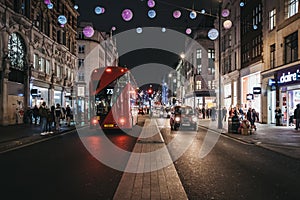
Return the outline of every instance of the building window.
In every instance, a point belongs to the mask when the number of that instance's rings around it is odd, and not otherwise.
[[[84,72],[78,72],[78,81],[85,81],[84,78]]]
[[[34,54],[33,61],[33,67],[34,69],[38,69],[39,68],[38,63],[38,55],[36,54]]]
[[[202,86],[202,85],[201,81],[196,81],[196,90],[201,90]]]
[[[68,80],[71,80],[71,70],[67,70],[67,76]]]
[[[45,59],[41,57],[39,59],[39,71],[44,72],[45,72]]]
[[[207,87],[210,91],[212,88],[211,86],[212,82],[213,81],[208,80],[207,83]]]
[[[298,60],[298,31],[296,31],[285,38],[284,41],[285,49],[284,47],[285,55],[285,64],[293,62]]]
[[[252,18],[253,25],[259,25],[261,23],[262,19],[262,13],[261,4],[257,4],[259,5],[255,7],[252,12],[253,13]]]
[[[261,49],[262,42],[260,34],[259,36],[255,37],[253,41],[252,42],[252,58],[255,58],[261,55],[261,53],[262,47]]]
[[[238,69],[237,68],[237,52],[235,52],[234,55],[234,70]]]
[[[78,48],[78,53],[85,53],[85,45],[79,45]]]
[[[202,50],[201,49],[197,49],[196,52],[196,59],[201,59],[202,57]]]
[[[275,55],[276,51],[275,53],[276,48],[275,50],[275,44],[272,44],[270,47],[270,68],[275,68],[275,62],[276,58]]]
[[[211,59],[215,59],[215,49],[208,49],[208,58]]]
[[[57,41],[60,45],[61,43],[62,37],[61,32],[59,29],[57,32]]]
[[[298,13],[298,5],[299,1],[297,0],[288,0],[288,18],[292,17],[293,16]]]
[[[82,31],[79,31],[78,34],[78,39],[84,39],[84,35]]]
[[[208,69],[208,75],[215,75],[215,69],[214,62],[210,62],[209,60]]]
[[[67,42],[67,35],[65,31],[63,31],[62,34],[62,44],[66,46]]]
[[[274,9],[270,11],[269,14],[269,29],[272,30],[276,27],[276,9]]]
[[[46,60],[46,71],[44,71],[48,74],[50,74],[50,61],[48,60]]]
[[[30,0],[14,0],[14,11],[20,14],[24,15],[29,18],[30,14]]]
[[[78,59],[78,69],[82,67],[84,67],[84,59]]]
[[[215,85],[215,81],[213,80],[212,79],[210,86],[211,84],[211,88],[209,88],[213,90],[216,89]]]
[[[230,33],[228,36],[228,47],[231,47],[232,45],[232,35]]]
[[[16,33],[11,33],[13,34],[9,35],[8,44],[8,56],[10,60],[11,68],[13,68],[22,71],[24,70],[24,67],[26,63],[26,58],[25,60],[26,53],[26,49],[25,44],[23,39],[20,35]]]
[[[196,74],[199,75],[200,75],[202,71],[202,65],[200,64],[197,65]]]
[[[56,67],[56,75],[57,77],[61,77],[61,68],[58,64]]]

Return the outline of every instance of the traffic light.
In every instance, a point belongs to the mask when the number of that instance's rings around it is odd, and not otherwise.
[[[147,92],[149,93],[147,94],[152,94],[153,92],[152,88],[149,88]]]

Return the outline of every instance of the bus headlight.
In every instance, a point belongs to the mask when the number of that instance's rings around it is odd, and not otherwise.
[[[120,124],[124,125],[126,120],[124,119],[126,118],[122,117],[119,119]]]

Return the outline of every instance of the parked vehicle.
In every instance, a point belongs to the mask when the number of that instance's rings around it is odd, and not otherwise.
[[[191,106],[175,106],[171,108],[171,112],[170,121],[171,130],[175,130],[177,131],[180,127],[183,128],[191,128],[195,131],[199,130],[198,129],[198,119],[196,114],[194,110]]]

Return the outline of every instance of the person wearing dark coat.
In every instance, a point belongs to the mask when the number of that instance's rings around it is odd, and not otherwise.
[[[277,107],[275,111],[276,126],[280,126],[281,125],[282,113],[281,109],[278,107]]]
[[[294,117],[296,124],[295,130],[298,130],[300,121],[300,104],[297,104],[296,109],[294,111]]]

